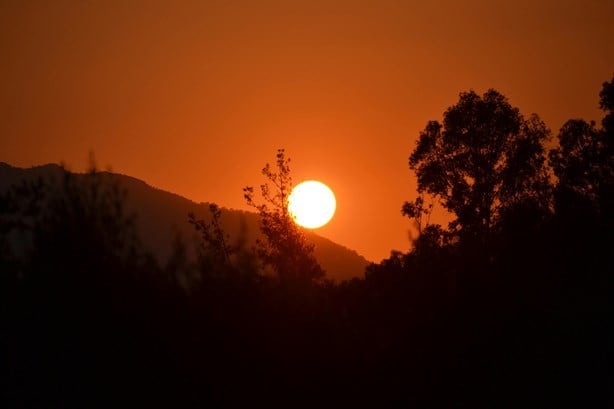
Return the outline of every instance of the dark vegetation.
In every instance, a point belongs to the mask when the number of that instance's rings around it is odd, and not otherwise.
[[[201,238],[196,264],[187,261],[188,245],[178,238],[166,264],[147,253],[139,242],[134,219],[125,209],[122,187],[94,169],[82,179],[64,170],[54,181],[28,181],[5,191],[0,199],[0,266],[2,407],[414,407],[614,407],[612,284],[614,237],[614,79],[604,84],[599,100],[605,115],[601,125],[573,119],[564,124],[552,149],[546,149],[551,133],[536,115],[525,119],[498,91],[461,93],[459,102],[444,113],[443,123],[429,121],[408,161],[418,178],[418,197],[404,204],[401,212],[414,220],[420,234],[409,253],[393,252],[389,258],[367,268],[364,278],[338,283],[326,279],[303,232],[290,221],[284,205],[291,183],[288,162],[282,149],[274,167],[265,166],[262,204],[252,188],[245,188],[246,200],[259,212],[263,237],[256,247],[223,231],[220,208],[211,204],[209,215],[190,215],[189,222]],[[454,217],[448,227],[428,223],[433,204],[442,204]]]

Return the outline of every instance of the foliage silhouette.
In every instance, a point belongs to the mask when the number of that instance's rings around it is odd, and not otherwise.
[[[223,264],[230,264],[230,257],[232,250],[227,243],[228,236],[224,234],[220,224],[221,211],[216,204],[210,204],[209,207],[212,217],[212,221],[208,223],[201,219],[198,221],[193,213],[189,213],[188,217],[189,223],[193,225],[197,231],[202,234],[202,245],[209,247],[210,251],[220,259]]]
[[[134,389],[133,399],[153,380],[146,375],[146,368],[166,364],[158,357],[148,364],[152,351],[147,347],[145,327],[153,332],[158,324],[171,329],[173,325],[165,320],[157,297],[171,290],[168,280],[157,269],[150,256],[141,250],[134,231],[133,216],[124,213],[122,189],[93,168],[80,178],[64,170],[56,181],[41,181],[7,192],[0,200],[18,211],[3,212],[1,219],[4,231],[17,225],[10,220],[21,220],[19,240],[9,239],[16,268],[11,271],[2,271],[3,276],[10,275],[10,297],[3,299],[4,323],[8,323],[7,338],[3,340],[3,351],[7,346],[12,353],[6,370],[11,374],[5,395],[9,406],[105,406],[122,396],[130,388]],[[105,381],[111,376],[116,380],[112,383]],[[150,311],[145,312],[141,305],[146,305]],[[95,403],[91,396],[99,396]]]
[[[416,172],[419,193],[436,196],[444,207],[457,217],[450,223],[450,229],[465,237],[479,237],[485,241],[503,213],[512,206],[530,200],[544,207],[548,205],[548,180],[545,165],[544,150],[542,144],[549,136],[549,131],[541,120],[535,115],[526,120],[516,108],[512,107],[504,96],[491,89],[481,97],[472,91],[460,94],[459,102],[444,113],[443,125],[434,120],[428,123],[409,159],[410,168]]]
[[[302,230],[292,219],[288,210],[288,198],[293,186],[289,167],[290,159],[286,158],[284,149],[279,149],[276,156],[276,171],[267,163],[261,172],[272,185],[271,188],[267,182],[259,187],[264,202],[259,204],[255,200],[255,193],[252,187],[244,187],[244,195],[246,202],[257,210],[261,218],[261,230],[267,242],[260,242],[258,253],[264,264],[272,267],[282,283],[307,283],[324,277],[324,272],[313,255],[314,246],[308,243]]]
[[[605,390],[612,379],[612,358],[599,359],[614,339],[611,324],[611,273],[614,269],[613,257],[608,249],[613,247],[611,217],[612,150],[608,150],[608,98],[612,83],[606,82],[599,97],[607,113],[601,129],[580,119],[567,122],[558,134],[559,146],[549,152],[551,170],[546,167],[543,143],[547,140],[548,130],[536,117],[526,120],[496,91],[491,90],[481,98],[472,92],[461,94],[460,103],[444,112],[444,124],[429,122],[410,158],[410,166],[418,175],[418,200],[403,204],[402,213],[414,220],[421,233],[409,254],[393,252],[390,258],[367,269],[366,286],[374,295],[387,294],[385,312],[396,311],[415,323],[420,321],[407,309],[428,311],[427,355],[425,368],[448,388],[462,376],[462,388],[455,389],[457,401],[444,401],[444,406],[471,402],[479,406],[499,406],[503,401],[512,406],[527,399],[543,407],[558,403],[574,407],[589,405],[605,407],[613,403]],[[425,207],[424,194],[435,195],[456,217],[447,231],[428,223],[430,205]],[[454,352],[442,361],[437,359],[435,344]],[[549,183],[548,172],[558,177],[555,186]],[[437,335],[449,337],[453,342],[437,341]],[[554,207],[550,194],[554,191]]]
[[[188,214],[188,220],[201,235],[200,245],[198,254],[201,274],[220,277],[226,275],[243,276],[243,279],[254,280],[258,274],[255,254],[246,248],[245,231],[239,232],[239,236],[234,244],[230,244],[230,236],[224,232],[221,223],[221,209],[215,204],[210,204],[209,209],[211,217],[209,222],[202,219],[197,219],[193,213]]]

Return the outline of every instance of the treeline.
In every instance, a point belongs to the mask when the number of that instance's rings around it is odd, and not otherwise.
[[[524,117],[497,91],[461,93],[459,102],[445,111],[443,123],[429,121],[408,161],[418,180],[417,197],[403,205],[402,212],[414,221],[419,235],[408,253],[393,252],[389,258],[368,268],[363,278],[337,284],[327,280],[301,230],[291,220],[285,205],[291,184],[289,161],[281,149],[274,165],[263,168],[262,203],[253,188],[245,188],[246,201],[260,214],[263,239],[253,250],[238,238],[228,238],[219,223],[220,211],[214,204],[209,215],[190,215],[188,220],[202,236],[196,265],[188,261],[186,244],[178,239],[171,259],[163,266],[139,244],[132,215],[126,213],[122,188],[94,167],[82,178],[66,171],[57,180],[26,182],[0,195],[0,267],[2,407],[539,407],[612,407],[614,378],[612,313],[614,144],[614,80],[604,83],[599,97],[605,116],[600,126],[580,120],[567,121],[554,140],[538,116]],[[453,217],[448,227],[429,223],[432,208],[442,204]]]

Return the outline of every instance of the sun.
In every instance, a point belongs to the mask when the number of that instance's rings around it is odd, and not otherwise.
[[[335,213],[336,205],[336,199],[331,189],[323,183],[313,180],[309,180],[300,183],[294,187],[288,199],[288,209],[290,214],[296,223],[301,226],[312,229],[321,227],[329,222]]]

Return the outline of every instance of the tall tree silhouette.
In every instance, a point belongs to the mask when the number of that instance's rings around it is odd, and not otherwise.
[[[614,139],[614,77],[609,81],[607,81],[602,84],[602,89],[599,94],[600,100],[600,108],[606,112],[606,115],[602,121],[603,129],[607,135],[608,140],[610,145],[613,143],[612,139]]]
[[[601,147],[599,131],[596,127],[594,122],[589,123],[580,119],[574,119],[566,122],[558,133],[559,146],[549,152],[551,166],[558,179],[557,196],[557,211],[562,212],[569,207],[577,208],[582,205],[587,211],[592,207],[597,211],[598,201],[598,191],[602,179],[601,174],[603,169],[599,164]]]
[[[435,195],[444,207],[455,214],[456,218],[450,224],[451,230],[463,237],[478,237],[486,239],[504,213],[515,206],[529,202],[542,207],[548,206],[548,181],[542,142],[549,137],[549,130],[535,114],[525,120],[517,108],[511,106],[505,96],[492,89],[480,96],[473,91],[461,93],[459,102],[444,113],[443,124],[431,120],[420,134],[419,142],[409,158],[410,168],[416,172],[419,193]]]
[[[244,187],[244,196],[248,204],[257,210],[261,219],[261,230],[267,242],[260,242],[259,255],[265,264],[273,268],[282,282],[308,282],[324,277],[324,272],[313,255],[314,245],[308,243],[303,232],[292,219],[288,211],[288,197],[292,188],[292,180],[290,172],[290,159],[286,158],[284,149],[278,149],[276,157],[276,170],[267,163],[261,172],[272,185],[271,188],[267,182],[259,187],[265,203],[256,203],[253,187]]]
[[[558,180],[556,195],[557,210],[563,216],[577,217],[578,210],[585,216],[590,215],[612,225],[612,216],[614,180],[614,78],[609,82],[605,82],[600,93],[600,107],[607,113],[602,122],[602,128],[598,129],[594,121],[588,122],[581,119],[573,119],[566,122],[559,132],[558,137],[559,146],[549,152],[550,163]]]
[[[602,121],[602,145],[600,161],[604,167],[603,175],[605,180],[601,185],[601,206],[604,219],[607,224],[607,228],[611,229],[614,228],[614,77],[608,82],[604,82],[600,94],[600,108],[606,112],[606,114]]]

